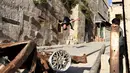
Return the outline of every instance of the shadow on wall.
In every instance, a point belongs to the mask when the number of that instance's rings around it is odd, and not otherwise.
[[[49,4],[48,2],[42,3],[35,3],[35,0],[34,2],[35,6],[43,12],[49,11],[51,14],[52,15],[55,17],[57,17],[55,13],[56,13],[55,9],[53,9],[55,8],[50,5]],[[45,17],[45,19],[46,19],[46,18]]]
[[[85,19],[85,40],[86,42],[90,42],[93,41],[94,37],[93,30],[93,26],[94,28],[92,21],[87,19]]]
[[[0,43],[7,43],[12,42],[16,42],[18,40],[15,40],[8,36],[3,33],[1,29],[0,31]]]
[[[39,29],[41,29],[40,21],[35,19],[33,16],[31,19],[31,24],[32,24],[38,28]]]

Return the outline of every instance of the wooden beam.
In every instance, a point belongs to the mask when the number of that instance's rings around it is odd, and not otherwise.
[[[36,44],[35,43],[31,41],[26,41],[28,42],[21,42],[12,44],[6,44],[2,46],[0,46],[0,49],[5,49],[7,47],[7,48],[12,46],[19,46],[20,44],[21,43],[21,44],[23,43],[27,44],[23,47],[25,48],[22,48],[21,50],[9,64],[3,68],[0,72],[3,73],[13,73],[25,62],[34,49],[35,48],[36,50]],[[17,48],[17,49],[21,49],[20,48],[21,47]],[[35,63],[34,66],[35,68]],[[7,46],[7,45],[8,45],[9,46]],[[12,48],[10,48],[10,49],[11,49]],[[7,49],[7,51],[8,51],[8,50]],[[14,49],[14,51],[15,51],[15,50]],[[33,68],[32,69],[33,71]]]
[[[112,24],[111,28],[111,32],[110,41],[110,73],[119,73],[119,26],[113,26]]]

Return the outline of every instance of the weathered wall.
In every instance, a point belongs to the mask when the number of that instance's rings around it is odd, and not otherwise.
[[[12,40],[13,41],[19,41],[28,40],[30,39],[35,41],[39,46],[44,45],[66,44],[68,44],[73,43],[71,44],[80,43],[81,43],[85,41],[87,42],[91,40],[88,39],[92,39],[93,35],[93,30],[95,18],[95,14],[97,10],[98,9],[97,6],[92,6],[95,5],[93,2],[95,3],[99,0],[93,1],[91,0],[91,4],[92,8],[89,9],[92,11],[88,11],[86,14],[80,10],[83,10],[79,8],[81,8],[77,2],[77,1],[81,2],[79,0],[75,1],[74,0],[63,3],[62,4],[61,0],[44,0],[48,2],[40,3],[33,2],[36,1],[41,1],[39,0],[0,0],[0,39],[6,39],[8,38]],[[64,31],[63,29],[60,33],[58,30],[58,21],[63,19],[64,16],[69,16],[73,19],[80,18],[80,21],[77,21],[73,23],[74,30],[72,30],[68,27],[69,29]],[[77,5],[74,4],[72,8],[72,16],[69,12],[71,12],[65,8],[68,8],[63,6],[66,6],[68,2],[71,2],[67,5],[70,5],[71,7],[70,3],[76,3]],[[92,12],[91,15],[86,15],[90,13],[88,12]],[[86,4],[83,2],[84,5],[88,5]],[[96,9],[96,10],[92,10],[94,9]],[[86,6],[87,7],[90,5]],[[88,21],[86,20],[89,19]],[[83,0],[85,1],[87,0]],[[90,8],[86,8],[88,9]]]
[[[112,23],[112,19],[116,17],[116,14],[121,14],[122,18],[123,16],[122,6],[117,5],[115,4],[111,4],[113,5],[109,8],[110,14],[110,23]],[[123,20],[121,20],[120,26],[124,32],[124,27]]]
[[[95,21],[100,21],[104,20],[108,21],[108,7],[107,0],[87,0],[88,4],[88,6],[89,6],[91,11],[93,12],[93,16],[91,17],[94,19],[92,19],[95,24]]]
[[[90,7],[91,12],[93,13],[91,14],[91,19],[93,21],[93,24],[91,24],[91,27],[89,26],[89,30],[91,28],[93,30],[93,32],[89,32],[89,35],[86,36],[90,36],[89,39],[92,39],[92,40],[89,41],[92,41],[93,39],[97,39],[97,36],[96,35],[97,35],[96,32],[97,32],[97,29],[96,29],[96,23],[98,23],[98,22],[107,21],[108,23],[109,17],[108,17],[108,3],[107,0],[87,0],[89,8]],[[105,35],[107,35],[107,33],[104,33]],[[90,36],[90,33],[92,36]],[[92,36],[95,36],[95,37],[92,37]],[[105,32],[104,30],[103,32]]]
[[[80,20],[78,24],[79,28],[78,26],[78,35],[77,33],[78,37],[78,43],[83,43],[84,42],[85,32],[85,24],[86,24],[85,20],[85,16],[80,10],[79,12],[78,17],[79,15]],[[94,31],[92,30],[94,29],[90,30],[88,31]],[[80,9],[80,7],[78,8]]]
[[[102,19],[99,20],[103,20],[108,21],[108,17],[109,19],[108,15],[108,11],[109,7],[108,8],[107,0],[99,0],[98,3],[98,14]],[[98,19],[97,18],[97,20],[98,20]]]
[[[61,45],[62,44],[64,44],[66,39],[67,39],[67,35],[64,35],[64,34],[69,32],[65,31],[64,32],[66,33],[60,33],[57,31],[57,27],[58,21],[59,19],[63,19],[63,16],[69,15],[68,11],[64,8],[63,4],[58,0],[52,0],[50,1],[48,0],[48,2],[43,4],[39,4],[35,5],[33,1],[34,0],[0,0],[0,34],[2,34],[1,37],[6,36],[12,40],[15,41],[21,41],[30,39],[35,41],[38,45],[48,45],[57,44],[62,41]],[[60,36],[60,40],[58,40],[57,36]]]
[[[129,0],[124,0],[125,10],[125,12],[126,16],[125,14],[126,18],[126,30],[127,38],[128,50],[129,62],[130,65],[130,36],[129,38],[130,34],[130,4]]]
[[[78,42],[78,23],[79,21],[77,21],[73,23],[73,28],[74,28],[74,30],[70,30],[70,35],[69,35],[70,36],[69,39],[70,39],[69,41],[70,41],[71,44],[77,43]],[[75,19],[75,18],[78,18],[79,15],[79,11],[78,11],[79,10],[79,5],[78,4],[72,9],[72,15],[71,15],[71,18],[74,18]],[[70,38],[71,38],[71,39]]]
[[[110,28],[105,28],[105,34],[106,32],[105,37],[105,41],[108,42],[110,41]]]
[[[75,21],[73,24],[72,22],[74,30],[70,29],[70,34],[68,38],[68,43],[73,44],[79,43],[83,43],[84,42],[85,32],[85,15],[81,12],[80,5],[78,4],[72,9],[72,13],[71,18],[74,19],[80,18],[79,19],[79,21]],[[92,30],[91,29],[91,31],[92,31]]]
[[[123,0],[121,0],[112,0],[112,2],[119,2]]]

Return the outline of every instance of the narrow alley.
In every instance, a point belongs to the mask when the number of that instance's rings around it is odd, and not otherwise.
[[[129,0],[0,0],[0,73],[130,73],[130,59],[130,30],[130,4]]]

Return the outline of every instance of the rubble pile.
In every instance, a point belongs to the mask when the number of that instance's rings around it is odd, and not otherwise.
[[[80,56],[70,56],[65,50],[49,51],[43,51],[41,52],[37,51],[36,46],[36,44],[32,41],[27,41],[23,42],[19,42],[15,43],[14,42],[12,43],[0,44],[0,73],[56,73],[58,71],[65,71],[70,67],[71,63],[71,62],[80,63],[87,63],[86,55]]]

